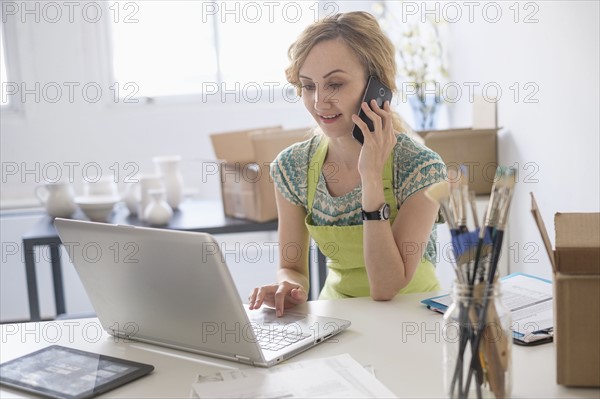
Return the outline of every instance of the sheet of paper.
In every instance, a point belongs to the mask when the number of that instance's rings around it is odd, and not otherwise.
[[[502,302],[510,309],[512,318],[512,330],[516,333],[515,336],[526,342],[530,342],[548,337],[551,333],[546,331],[553,327],[553,289],[551,283],[529,276],[520,274],[516,274],[501,280],[502,284]],[[448,295],[432,299],[432,301],[441,305],[445,308],[451,304],[453,299]]]
[[[525,336],[541,330],[546,330],[553,327],[553,312],[552,285],[544,281],[520,275],[502,281],[503,302],[511,310],[512,322],[512,330]]]
[[[362,366],[358,363],[348,354],[333,357],[287,363],[269,369],[249,368],[251,369],[222,370],[216,373],[207,375],[199,375],[196,382],[192,386],[191,397],[200,398],[216,397],[239,398],[269,398],[273,397],[300,398],[340,398],[355,397],[359,398],[392,397],[396,396]]]

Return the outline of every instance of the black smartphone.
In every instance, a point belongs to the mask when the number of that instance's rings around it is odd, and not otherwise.
[[[388,100],[391,104],[392,95],[392,91],[386,86],[375,76],[370,76],[368,81],[366,87],[361,104],[366,101],[370,107],[370,102],[374,99],[376,100],[379,107],[383,107],[384,102]],[[367,125],[370,131],[373,131],[374,127],[371,120],[364,112],[359,105],[359,110],[358,115]],[[364,143],[364,139],[363,134],[359,127],[355,124],[352,133],[353,137],[362,144]]]

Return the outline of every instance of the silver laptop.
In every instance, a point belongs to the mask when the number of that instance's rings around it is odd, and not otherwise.
[[[56,218],[55,226],[103,327],[111,335],[254,365],[269,367],[320,343],[350,326],[350,321],[287,311],[282,318],[276,317],[274,310],[265,308],[250,311],[242,302],[218,244],[209,234],[71,220]]]

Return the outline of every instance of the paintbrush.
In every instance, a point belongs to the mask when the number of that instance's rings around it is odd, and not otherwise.
[[[480,253],[479,242],[479,236],[481,232],[480,227],[478,215],[476,206],[475,193],[472,191],[468,191],[467,197],[471,210],[475,231],[478,237],[477,240],[477,246],[472,269],[470,269],[468,279],[468,280],[471,285],[474,280],[475,270],[475,266],[477,262],[477,258],[479,257],[478,249]]]
[[[478,242],[475,259],[474,269],[469,282],[473,286],[477,277],[480,282],[484,281],[485,272],[484,268],[489,265],[489,256],[492,251],[494,238],[499,219],[498,210],[502,195],[502,188],[504,184],[502,178],[504,168],[500,166],[496,169],[496,174],[490,195],[490,197],[486,211],[483,226],[479,231]]]
[[[495,277],[495,275],[502,245],[503,236],[507,221],[509,208],[511,202],[516,181],[516,170],[513,168],[506,168],[502,171],[503,177],[500,181],[501,202],[499,206],[494,245],[494,249],[492,257],[492,265],[493,269],[488,276],[488,282],[492,282]]]
[[[441,181],[430,186],[425,192],[426,197],[427,197],[434,202],[439,204],[443,216],[448,224],[452,239],[453,247],[456,238],[460,233],[457,227],[456,222],[455,215],[450,206],[450,185],[445,181]],[[456,263],[454,261],[452,265],[459,282],[464,282],[465,278],[464,277],[458,268]]]
[[[484,329],[488,322],[488,310],[494,317],[493,323],[497,321],[497,317],[494,304],[489,304],[489,299],[492,294],[492,288],[496,281],[497,267],[500,255],[504,230],[516,180],[516,169],[499,167],[497,173],[498,179],[494,184],[486,219],[486,230],[492,229],[492,246],[489,254],[485,256],[489,261],[484,293],[478,319],[479,323],[472,347],[472,354],[471,365],[464,392],[468,392],[473,373],[478,362],[473,358],[478,352]],[[508,361],[506,336],[492,348],[488,346],[487,351],[492,363],[488,364],[488,374],[492,373],[495,381],[503,381],[500,375],[506,370]],[[504,386],[495,385],[494,392],[501,396],[504,391]]]
[[[465,215],[461,192],[461,181],[462,175],[459,175],[457,170],[449,169],[447,175],[447,179],[449,183],[449,204],[454,216],[454,223],[459,231],[459,232],[463,232],[467,231]]]
[[[477,232],[470,232],[467,227],[466,222],[466,218],[457,218],[455,213],[450,204],[452,196],[452,184],[443,181],[434,184],[427,189],[425,193],[429,199],[439,204],[443,214],[448,223],[451,235],[455,261],[453,265],[459,283],[468,284],[468,270],[469,264],[473,263],[476,248],[477,238]],[[467,201],[458,200],[454,203],[459,205],[457,210],[466,216],[466,205]],[[460,211],[461,206],[464,210]]]
[[[449,224],[456,261],[452,263],[459,284],[466,285],[466,295],[471,296],[471,289],[468,285],[468,267],[473,261],[477,239],[477,232],[469,232],[467,226],[466,213],[468,187],[466,183],[467,179],[463,174],[460,179],[449,177],[450,183],[443,181],[432,185],[426,192],[426,196],[435,202],[439,203],[445,218]],[[464,306],[463,302],[459,301],[459,326],[460,332],[459,353],[464,353],[467,343],[472,337],[473,330],[468,327],[468,310]],[[464,356],[457,359],[450,389],[452,397],[456,388],[462,389],[463,383]],[[458,396],[463,396],[462,392],[458,392]],[[478,381],[480,380],[478,373]]]
[[[468,200],[471,208],[473,220],[474,220],[474,226],[477,231],[480,228],[477,210],[476,205],[475,192],[473,191],[468,191]]]
[[[474,230],[474,239],[477,243],[474,250],[472,245],[468,245],[470,249],[469,258],[473,264],[472,274],[467,273],[470,301],[469,309],[464,310],[461,319],[461,323],[466,323],[467,319],[471,319],[471,323],[477,324],[478,320],[485,320],[478,317],[481,310],[474,307],[477,301],[481,307],[482,297],[486,297],[484,283],[485,266],[489,265],[493,250],[494,239],[499,218],[499,208],[503,200],[504,193],[503,168],[498,168],[484,222],[484,228]],[[466,340],[472,340],[471,348],[472,352],[471,363],[469,370],[468,386],[472,377],[472,373],[476,373],[478,390],[483,381],[483,372],[478,349],[474,350],[479,344],[474,330],[467,336],[461,336],[459,351],[459,359],[463,359],[466,348]],[[452,392],[457,382],[461,385],[459,389],[459,396],[463,396],[467,391],[463,391],[462,376],[457,374],[459,366],[457,362],[457,366],[452,384]],[[476,225],[478,225],[473,195],[470,202]],[[456,234],[455,240],[462,238],[464,234]],[[474,286],[477,279],[480,283]]]
[[[469,205],[469,198],[468,175],[467,168],[463,165],[460,166],[461,173],[459,177],[458,186],[458,195],[460,199],[459,229],[462,226],[467,231],[467,208]]]
[[[458,234],[454,239],[454,247],[457,259],[457,264],[463,275],[465,276],[466,282],[470,282],[470,275],[475,263],[479,229],[476,227],[475,231],[469,231],[467,226],[468,212],[468,207],[471,205],[469,200],[468,174],[465,165],[460,165],[460,176],[455,173],[449,173],[450,185],[450,198],[455,207],[455,215]],[[474,220],[475,225],[478,226],[477,220]],[[453,179],[451,175],[455,176]]]
[[[451,233],[456,233],[457,228],[456,226],[454,214],[451,209],[449,204],[450,198],[450,187],[447,181],[440,181],[433,184],[426,189],[425,194],[428,198],[434,202],[439,204],[443,215],[447,222],[449,226]]]

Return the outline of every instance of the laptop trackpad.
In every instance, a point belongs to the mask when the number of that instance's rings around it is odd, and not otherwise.
[[[297,313],[286,311],[282,317],[277,317],[276,314],[275,309],[263,307],[257,310],[250,310],[246,309],[248,315],[251,322],[256,323],[260,325],[277,325],[281,326],[297,322],[303,320],[307,317],[305,314]]]

